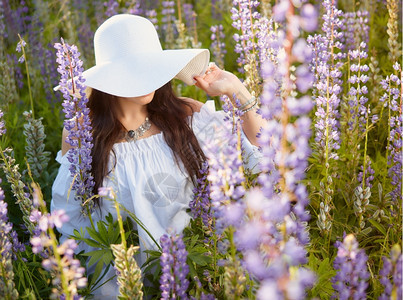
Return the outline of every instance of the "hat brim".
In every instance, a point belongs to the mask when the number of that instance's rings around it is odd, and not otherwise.
[[[84,84],[89,87],[102,91],[109,94],[121,97],[134,97],[146,95],[156,90],[164,85],[175,77],[190,85],[195,84],[194,76],[200,76],[206,71],[209,61],[209,51],[206,49],[178,49],[174,50],[167,50],[138,54],[132,57],[120,58],[114,61],[95,66],[83,72],[83,76],[85,80]],[[60,88],[56,86],[55,90]]]

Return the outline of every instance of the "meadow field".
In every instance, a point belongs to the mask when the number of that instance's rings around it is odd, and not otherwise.
[[[180,0],[172,1],[150,0],[0,0],[0,7],[0,187],[0,299],[90,299],[110,268],[115,268],[121,299],[402,299],[402,102],[403,98],[402,65],[402,2],[397,0]],[[121,13],[141,15],[151,20],[156,27],[164,49],[207,48],[217,65],[236,74],[260,102],[259,113],[268,121],[259,135],[261,157],[258,174],[252,174],[242,164],[241,113],[226,97],[210,97],[195,86],[188,86],[178,80],[172,81],[177,94],[204,102],[213,98],[217,110],[225,110],[228,128],[223,129],[228,143],[217,145],[212,142],[206,155],[208,159],[189,206],[190,223],[183,232],[163,235],[143,266],[137,265],[134,255],[138,250],[137,226],[144,226],[134,214],[117,204],[114,191],[103,187],[94,196],[91,172],[91,123],[77,127],[70,121],[88,118],[84,81],[77,79],[84,70],[94,65],[93,35],[98,26],[111,16]],[[70,151],[71,176],[75,178],[72,190],[82,202],[83,213],[91,214],[94,197],[102,197],[114,201],[117,212],[60,243],[58,230],[69,217],[62,211],[50,211],[52,188],[59,166],[55,159],[61,146],[63,126],[68,128],[74,151]],[[93,247],[94,251],[73,253],[79,243]],[[73,88],[81,92],[80,96],[68,92]],[[122,219],[123,211],[131,217]]]

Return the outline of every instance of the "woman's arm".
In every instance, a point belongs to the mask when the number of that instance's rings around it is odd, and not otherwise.
[[[62,137],[62,148],[61,146],[62,152],[62,156],[64,156],[72,146],[66,142],[66,138],[68,137],[69,133],[67,130],[68,129],[63,128]]]
[[[202,89],[211,96],[227,95],[234,104],[233,94],[239,100],[242,105],[248,102],[253,97],[241,81],[234,74],[220,69],[215,64],[211,64],[204,76],[199,76],[195,77],[196,82],[196,86]],[[257,137],[256,136],[265,123],[265,120],[260,115],[256,113],[257,107],[244,113],[242,117],[243,122],[242,126],[245,134],[250,142],[254,145],[259,146]],[[248,104],[245,109],[250,108],[252,104]]]

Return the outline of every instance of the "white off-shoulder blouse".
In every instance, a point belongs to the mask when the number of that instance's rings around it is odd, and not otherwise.
[[[110,165],[115,167],[109,176],[104,179],[103,186],[112,188],[117,196],[117,201],[127,209],[135,214],[153,236],[157,242],[164,233],[180,233],[189,222],[190,216],[186,211],[193,196],[193,184],[184,170],[183,166],[176,164],[171,148],[166,144],[162,132],[137,141],[117,143],[113,147],[116,158],[111,154],[110,159]],[[60,150],[56,159],[61,165],[53,185],[52,192],[51,210],[64,209],[69,217],[69,221],[62,226],[59,230],[62,235],[61,242],[73,234],[74,229],[90,227],[89,219],[80,214],[80,203],[74,199],[74,193],[71,189],[72,178],[69,169],[70,164],[66,155],[62,156]],[[206,104],[201,107],[200,112],[194,112],[191,127],[204,152],[212,140],[223,138],[218,133],[223,126],[224,111],[216,111]],[[242,140],[244,152],[244,166],[253,172],[258,170],[257,165],[261,155],[257,147],[251,144],[242,132]],[[116,218],[116,213],[113,203],[104,199],[100,204],[100,209],[96,209],[92,215],[94,224],[110,212]],[[140,265],[146,261],[146,254],[142,251],[156,248],[153,242],[142,229],[138,227],[141,254],[139,260]],[[88,251],[93,249],[85,245],[80,245],[76,251]],[[127,217],[126,213],[122,212],[123,218]]]

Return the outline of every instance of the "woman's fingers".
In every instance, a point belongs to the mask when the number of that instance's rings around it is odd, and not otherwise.
[[[207,91],[209,86],[209,82],[206,81],[203,77],[199,76],[195,76],[194,79],[196,80],[196,84],[195,85],[200,88],[206,91]]]

